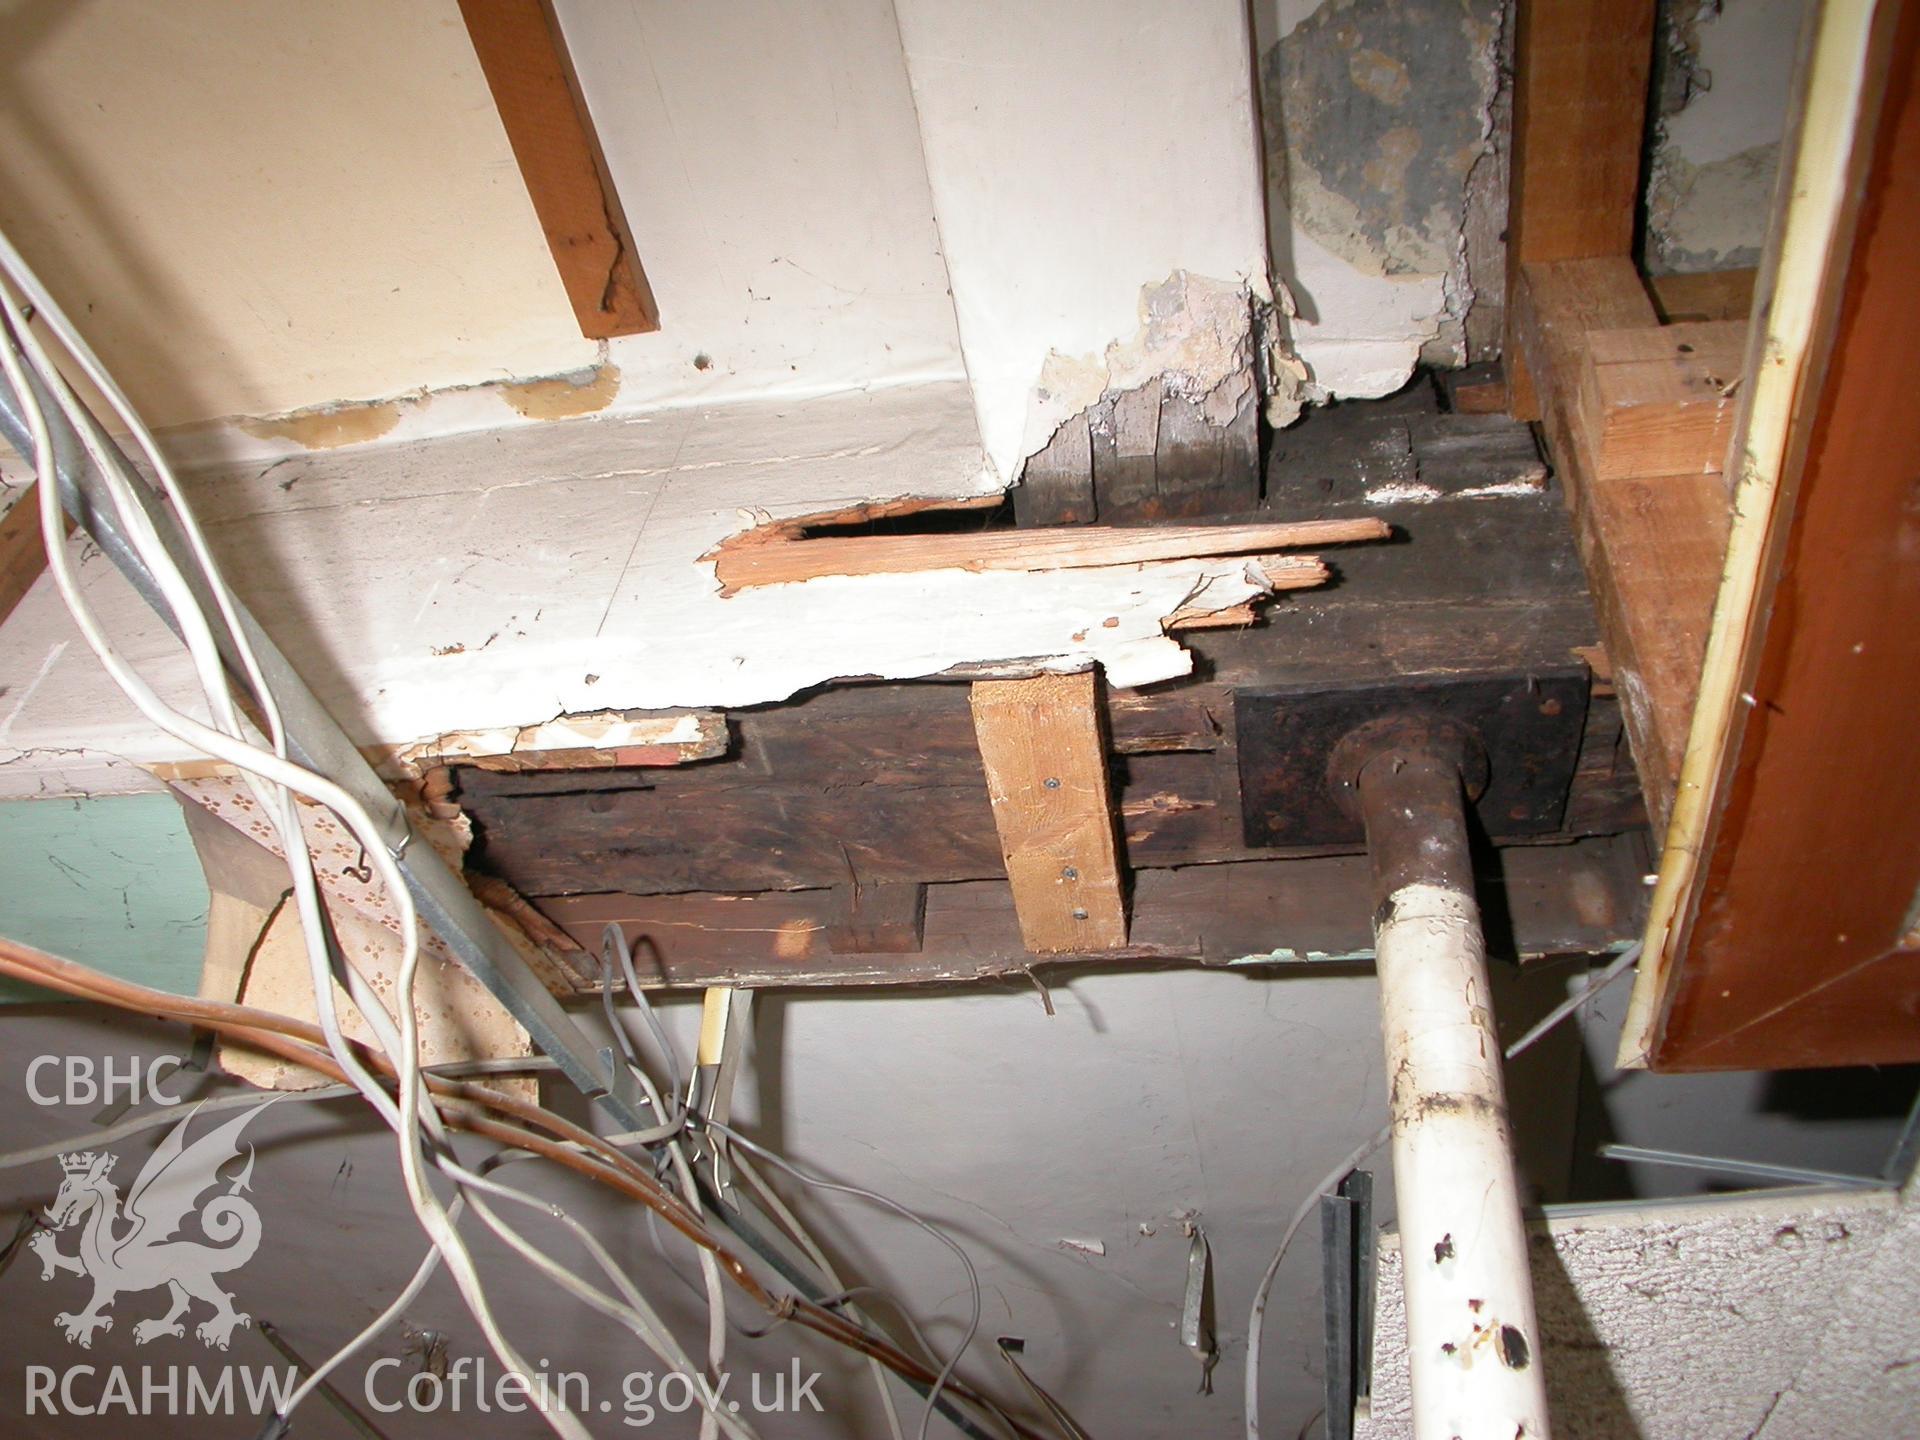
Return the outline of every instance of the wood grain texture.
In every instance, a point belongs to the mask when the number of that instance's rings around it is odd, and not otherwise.
[[[1647,284],[1662,321],[1669,324],[1689,322],[1735,320],[1744,322],[1752,316],[1758,269],[1749,267],[1729,270],[1666,274],[1648,277]]]
[[[620,923],[630,937],[642,983],[685,988],[712,984],[775,985],[917,984],[1031,974],[1038,961],[1024,945],[1009,883],[999,879],[927,886],[923,944],[915,953],[840,953],[832,944],[837,898],[830,889],[650,896],[605,892],[546,899],[543,908],[584,943],[597,947],[603,924]],[[1123,948],[1045,957],[1059,963],[1222,963],[1254,958],[1280,965],[1359,961],[1371,953],[1368,861],[1362,855],[1248,861],[1141,872],[1134,884],[1131,932]],[[1489,953],[1506,959],[1598,953],[1635,935],[1644,898],[1644,853],[1634,835],[1545,846],[1516,846],[1482,855],[1481,892],[1501,902],[1486,914]]]
[[[1044,449],[1026,459],[1019,484],[1011,490],[1017,523],[1023,527],[1092,523],[1097,517],[1093,485],[1093,461],[1087,416],[1083,412],[1064,421]]]
[[[1578,400],[1580,375],[1587,364],[1587,335],[1596,330],[1647,330],[1657,327],[1654,308],[1630,260],[1622,257],[1527,266],[1511,298],[1510,312],[1519,349],[1539,387],[1545,434],[1573,515],[1576,540],[1585,563],[1653,824],[1663,830],[1675,795],[1726,547],[1729,519],[1725,487],[1714,472],[1601,478],[1594,470],[1595,440]]]
[[[735,744],[726,758],[678,768],[499,774],[458,766],[459,800],[479,833],[471,864],[498,874],[531,898],[612,888],[639,894],[838,887],[853,869],[865,883],[996,879],[1004,876],[965,686],[948,682],[845,685],[729,716]],[[1506,488],[1516,471],[1498,451],[1480,479],[1501,482],[1500,493],[1386,505],[1398,542],[1340,552],[1341,585],[1292,593],[1257,624],[1182,633],[1195,655],[1195,676],[1171,685],[1105,693],[1109,764],[1131,870],[1244,859],[1231,690],[1293,680],[1330,688],[1392,684],[1401,676],[1455,672],[1523,672],[1592,656],[1600,636],[1567,516],[1557,492]],[[1591,704],[1580,766],[1568,807],[1568,833],[1599,833],[1644,825],[1637,778],[1622,743],[1618,703],[1608,693]],[[1279,519],[1373,512],[1364,475],[1313,484],[1302,458],[1301,480],[1271,502]],[[1353,425],[1346,405],[1302,422],[1309,431]]]
[[[996,828],[1026,947],[1035,954],[1113,950],[1126,944],[1126,917],[1096,677],[1090,672],[973,684],[970,702]]]
[[[1456,387],[1450,392],[1455,413],[1477,415],[1506,414],[1509,404],[1508,388],[1505,379],[1484,381]]]
[[[1830,356],[1792,422],[1804,438],[1803,460],[1783,473],[1746,652],[1744,725],[1731,736],[1723,803],[1707,838],[1704,870],[1650,1056],[1661,1069],[1779,1068],[1920,1061],[1920,939],[1914,920],[1920,885],[1920,766],[1914,765],[1915,698],[1920,692],[1920,521],[1920,409],[1912,401],[1911,345],[1920,314],[1920,7],[1909,2],[1882,12],[1886,86],[1842,286],[1834,286],[1837,318]]]
[[[582,95],[551,0],[460,0],[461,12],[582,335],[594,340],[658,330],[658,311]]]
[[[1577,402],[1592,451],[1589,464],[1596,479],[1724,472],[1748,330],[1746,321],[1687,322],[1654,328],[1589,330],[1579,376]]]
[[[1374,541],[1388,537],[1388,526],[1374,517],[1356,517],[1337,520],[1139,527],[1078,526],[987,531],[968,534],[877,535],[794,537],[776,527],[734,535],[709,554],[726,595],[754,586],[798,582],[830,575],[842,576],[957,569],[970,571],[1069,569],[1280,551],[1310,546]]]
[[[1108,395],[1062,424],[1045,448],[1028,459],[1012,498],[1020,526],[1059,524],[1126,524],[1251,512],[1259,505],[1260,489],[1258,389],[1248,372],[1245,395],[1232,419],[1223,425],[1210,418],[1201,402],[1165,387],[1157,376],[1138,388]]]
[[[41,533],[39,491],[36,481],[22,491],[0,521],[0,625],[4,623],[46,567],[46,556]],[[70,534],[74,523],[69,515],[65,521]]]
[[[1508,237],[1511,264],[1629,254],[1633,243],[1654,25],[1654,0],[1522,0],[1517,9],[1512,171]]]
[[[1507,240],[1508,292],[1510,298],[1525,264],[1630,254],[1634,240],[1655,13],[1654,0],[1624,0],[1602,5],[1590,0],[1521,0],[1516,12],[1514,90]],[[1536,379],[1515,342],[1514,322],[1510,312],[1505,350],[1512,414],[1527,419],[1542,418]]]
[[[835,888],[827,932],[828,943],[835,954],[908,954],[920,951],[923,941],[927,885],[912,883],[862,882],[857,880]]]

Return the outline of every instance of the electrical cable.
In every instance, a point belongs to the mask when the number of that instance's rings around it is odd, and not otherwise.
[[[161,1106],[132,1115],[111,1126],[16,1151],[0,1153],[0,1171],[58,1158],[61,1154],[83,1147],[112,1145],[137,1134],[206,1113],[216,1113],[283,1102],[313,1102],[355,1097],[359,1093],[352,1085],[339,1084],[294,1091],[276,1091],[264,1096],[255,1092],[210,1097],[189,1103]],[[447,1078],[524,1073],[553,1068],[553,1062],[541,1056],[524,1060],[516,1059],[451,1062],[428,1067],[429,1074]]]
[[[0,345],[0,359],[26,413],[40,488],[42,532],[50,570],[76,623],[109,674],[150,721],[173,737],[241,768],[260,805],[279,831],[302,918],[318,1012],[329,1048],[347,1077],[396,1132],[405,1187],[416,1216],[444,1257],[463,1298],[504,1366],[524,1372],[525,1364],[494,1319],[476,1269],[439,1199],[427,1185],[420,1161],[423,1091],[419,1083],[418,1017],[412,998],[420,951],[413,901],[370,815],[338,785],[288,761],[277,709],[236,620],[236,609],[161,453],[98,362],[4,235],[0,235],[0,265],[8,279],[0,288],[14,345]],[[82,595],[66,549],[49,426],[24,369],[29,363],[73,424],[110,488],[122,523],[172,609],[216,723],[212,727],[164,703],[114,649]],[[396,1037],[384,1023],[387,1014],[343,959],[340,966],[355,1004],[400,1064],[397,1112],[345,1042],[332,1007],[333,966],[316,880],[292,793],[327,804],[355,834],[376,867],[401,924],[402,954],[395,990],[401,1023]],[[161,478],[251,681],[275,746],[270,753],[247,740],[209,624],[140,506],[125,499],[129,478],[119,473],[83,407],[38,340],[16,286],[30,298],[33,312],[60,336],[82,368],[110,394]],[[566,1440],[588,1440],[584,1429],[564,1415],[544,1417]],[[430,1135],[440,1123],[428,1105],[425,1126]]]
[[[1510,1060],[1527,1049],[1616,980],[1639,960],[1644,942],[1636,941],[1625,949],[1597,973],[1589,975],[1586,985],[1564,999],[1505,1050],[1505,1058]]]
[[[734,1169],[754,1187],[778,1222],[802,1249],[834,1291],[843,1296],[850,1294],[819,1244],[800,1222],[767,1180],[743,1154],[732,1157]],[[896,1407],[884,1372],[878,1361],[869,1357],[868,1363],[892,1440],[904,1440]],[[894,1310],[907,1324],[927,1356],[937,1362],[937,1358],[927,1346],[910,1314],[896,1302],[890,1302]]]
[[[904,1205],[878,1193],[808,1173],[790,1161],[711,1117],[703,1117],[702,1123],[810,1187],[852,1195],[894,1211],[951,1250],[960,1261],[966,1273],[971,1297],[971,1314],[965,1333],[939,1372],[928,1395],[918,1431],[919,1440],[925,1440],[937,1400],[977,1334],[982,1314],[981,1288],[977,1272],[969,1255],[957,1241]]]
[[[618,937],[619,947],[624,949],[624,936],[611,924],[603,934],[601,953],[603,1002],[617,1042],[627,1057],[630,1070],[655,1114],[674,1131],[659,1142],[687,1205],[697,1217],[702,1209],[697,1185],[682,1140],[688,1112],[683,1104],[670,1120],[662,1096],[646,1070],[613,1009],[611,995],[611,967],[608,953],[610,937]],[[710,1250],[697,1251],[708,1302],[708,1365],[715,1382],[723,1372],[727,1332],[726,1306],[718,1267]],[[700,1440],[711,1440],[717,1417],[710,1410],[702,1419]]]
[[[414,995],[421,950],[413,901],[373,818],[344,788],[290,760],[277,705],[239,622],[238,606],[215,564],[178,481],[139,415],[4,235],[0,235],[1,294],[12,344],[0,344],[0,360],[24,410],[41,491],[42,534],[54,579],[83,636],[113,680],[155,726],[177,740],[236,767],[276,831],[290,872],[313,984],[319,1039],[332,1063],[321,1063],[307,1037],[276,1048],[356,1089],[396,1135],[408,1201],[503,1366],[523,1372],[525,1363],[499,1326],[451,1213],[427,1183],[424,1167],[430,1163],[465,1188],[481,1180],[451,1164],[441,1114],[427,1093]],[[209,708],[212,725],[163,701],[117,651],[87,604],[67,551],[49,425],[26,371],[29,365],[82,441],[131,545],[170,609]],[[395,984],[398,1023],[334,942],[295,795],[331,809],[361,843],[399,920],[402,951]],[[212,623],[133,490],[144,483],[104,440],[104,434],[33,333],[31,317],[45,322],[133,434],[186,536],[196,572],[224,622],[227,650],[238,663],[271,749],[253,742]],[[702,1225],[700,1195],[678,1129],[648,1083],[664,1133],[638,1132],[632,1138],[661,1146],[682,1192],[683,1216],[660,1207],[654,1191],[645,1192],[650,1205],[697,1241],[710,1304],[708,1363],[717,1376],[723,1364],[726,1329],[718,1245]],[[380,1048],[367,1058],[345,1037],[334,1001],[334,983],[341,983]],[[619,961],[678,1088],[678,1062],[641,990],[624,937],[618,938]],[[921,1433],[979,1322],[978,1280],[965,1253],[956,1246],[973,1286],[974,1325],[951,1361],[934,1377]],[[853,1339],[828,1322],[840,1319],[816,1304],[801,1310],[811,1325],[875,1355],[872,1338],[845,1321]],[[526,1254],[513,1231],[488,1207],[482,1213],[495,1231]],[[584,1440],[585,1431],[571,1421],[546,1417],[567,1440]],[[556,1268],[549,1276],[592,1304],[577,1278]],[[368,1066],[383,1059],[395,1082],[391,1096]],[[622,1027],[615,1031],[642,1081],[646,1072]],[[248,1021],[228,1018],[228,1033],[253,1039]],[[704,1440],[721,1425],[710,1408],[701,1421]],[[889,1205],[883,1196],[835,1186]],[[938,1235],[903,1207],[893,1207]]]
[[[703,1428],[709,1424],[742,1440],[756,1440],[750,1426],[718,1403],[718,1375],[707,1385],[677,1341],[623,1270],[594,1235],[559,1206],[444,1160],[443,1169],[460,1183],[545,1212],[567,1228],[620,1291],[624,1304],[589,1284],[503,1225],[485,1202],[476,1197],[468,1197],[483,1220],[526,1261],[566,1291],[599,1312],[625,1325],[666,1364],[686,1378],[703,1410]]]
[[[676,1196],[663,1191],[646,1171],[601,1138],[540,1106],[465,1081],[434,1079],[448,1123],[482,1138],[556,1162],[643,1204],[695,1242],[713,1247],[724,1271],[768,1313],[788,1318],[883,1363],[914,1385],[930,1385],[937,1374],[889,1344],[836,1315],[792,1296],[778,1300],[754,1279],[746,1265],[697,1224]],[[0,974],[144,1015],[155,1015],[212,1030],[326,1076],[340,1077],[334,1058],[318,1047],[319,1029],[309,1022],[241,1005],[169,994],[114,977],[0,937]],[[952,1378],[947,1388],[974,1405],[991,1406],[985,1397]],[[544,1129],[544,1135],[487,1116],[487,1109]],[[1024,1440],[1040,1440],[1031,1430],[1015,1423],[1013,1429]]]
[[[1264,1316],[1272,1284],[1296,1234],[1322,1197],[1333,1192],[1349,1173],[1391,1138],[1391,1121],[1343,1159],[1310,1191],[1290,1220],[1279,1245],[1259,1283],[1249,1313],[1243,1396],[1246,1440],[1259,1440],[1258,1382]],[[1643,946],[1637,941],[1608,964],[1581,989],[1556,1006],[1503,1052],[1505,1060],[1513,1060],[1627,971],[1638,960]]]
[[[603,930],[601,952],[603,997],[609,1022],[615,1032],[616,1039],[630,1063],[645,1068],[623,1026],[616,1020],[612,1004],[609,949],[627,983],[628,993],[639,1010],[661,1055],[667,1078],[666,1093],[678,1097],[682,1088],[681,1069],[677,1052],[670,1041],[639,980],[629,944],[621,927],[610,921]]]
[[[20,356],[2,344],[7,374],[26,414],[42,496],[42,527],[57,585],[85,638],[117,684],[158,729],[238,768],[277,832],[291,873],[314,985],[318,1029],[330,1066],[304,1040],[269,1048],[317,1072],[334,1074],[360,1093],[396,1133],[410,1202],[473,1312],[504,1366],[525,1368],[495,1321],[450,1212],[426,1184],[421,1155],[445,1143],[439,1113],[426,1095],[412,994],[421,951],[412,900],[371,815],[339,786],[289,760],[275,700],[245,639],[235,603],[208,550],[178,482],[139,416],[7,240],[0,234],[0,265],[29,301],[3,291]],[[115,650],[86,604],[65,550],[49,430],[21,359],[28,361],[80,436],[111,497],[124,531],[172,611],[215,722],[212,726],[161,701]],[[293,795],[331,808],[361,842],[401,921],[403,952],[396,985],[400,1027],[394,1031],[385,1007],[331,939],[325,908]],[[211,624],[131,489],[142,480],[123,466],[26,324],[29,302],[131,430],[181,521],[202,582],[214,599],[273,750],[249,741]],[[718,1292],[721,1248],[700,1222],[700,1199],[673,1123],[622,1138],[667,1147],[689,1214],[662,1207],[663,1194],[644,1188],[640,1197],[697,1242],[711,1297],[722,1309],[710,1327],[710,1364],[718,1371],[724,1348],[724,1301]],[[331,992],[337,979],[381,1044],[396,1082],[390,1097],[341,1030]],[[849,1323],[815,1305],[796,1307],[795,1319],[910,1375],[917,1367]],[[630,952],[622,937],[619,960],[678,1087],[678,1064],[636,978]],[[549,1158],[600,1170],[584,1158],[594,1147],[567,1140],[545,1147]],[[464,1127],[509,1143],[543,1147],[497,1124],[467,1116]],[[981,1403],[953,1380],[951,1364],[932,1378],[931,1402],[946,1388]],[[263,1036],[230,1017],[225,1032],[255,1044]],[[739,1283],[746,1269],[729,1254],[728,1269]],[[585,1435],[569,1424],[554,1425],[565,1436]],[[581,1161],[568,1159],[568,1146],[582,1151]]]

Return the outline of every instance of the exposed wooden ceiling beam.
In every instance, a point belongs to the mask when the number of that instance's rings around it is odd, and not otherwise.
[[[659,330],[659,315],[550,0],[460,0],[461,12],[582,334],[596,340]]]

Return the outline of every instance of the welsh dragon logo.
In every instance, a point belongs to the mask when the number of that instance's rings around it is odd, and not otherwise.
[[[55,1322],[70,1341],[90,1349],[95,1331],[110,1331],[114,1318],[106,1312],[119,1294],[167,1287],[171,1298],[166,1314],[137,1322],[133,1332],[137,1343],[185,1335],[182,1319],[195,1299],[212,1306],[214,1313],[196,1326],[195,1334],[206,1346],[226,1350],[235,1326],[251,1325],[250,1315],[234,1310],[233,1296],[219,1287],[214,1277],[242,1267],[257,1252],[262,1226],[255,1206],[239,1193],[248,1188],[254,1162],[250,1145],[243,1168],[197,1210],[199,1228],[212,1244],[175,1236],[203,1193],[221,1182],[220,1170],[240,1155],[238,1135],[261,1107],[249,1107],[234,1119],[188,1143],[186,1133],[192,1112],[169,1131],[130,1187],[123,1210],[117,1186],[109,1179],[116,1157],[105,1153],[75,1152],[59,1156],[65,1178],[45,1215],[47,1226],[28,1243],[41,1259],[43,1281],[65,1271],[91,1278],[94,1290],[88,1306],[77,1313],[59,1313]],[[57,1233],[80,1226],[77,1252],[69,1254],[59,1250]]]

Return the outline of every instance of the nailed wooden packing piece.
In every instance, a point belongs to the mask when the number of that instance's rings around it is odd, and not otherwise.
[[[1030,953],[1095,952],[1122,948],[1126,942],[1126,922],[1110,786],[1093,673],[975,682],[971,705],[992,808],[1024,942]]]
[[[1549,446],[1575,518],[1575,529],[1622,699],[1636,763],[1656,830],[1663,830],[1674,799],[1726,545],[1729,513],[1724,481],[1705,457],[1726,443],[1718,396],[1692,405],[1670,387],[1665,402],[1629,407],[1610,415],[1600,406],[1583,404],[1582,372],[1637,370],[1641,362],[1617,357],[1660,352],[1673,332],[1699,335],[1704,325],[1659,326],[1654,306],[1630,258],[1615,256],[1526,265],[1511,299],[1510,328],[1538,391]],[[1603,429],[1633,416],[1623,435],[1639,447],[1638,461],[1655,469],[1622,469],[1633,454],[1615,433],[1614,463],[1604,475],[1598,465]],[[1691,420],[1648,428],[1638,422],[1691,408],[1700,412]],[[1622,385],[1609,392],[1657,400],[1655,392]],[[1600,368],[1589,360],[1590,340],[1604,334]]]

